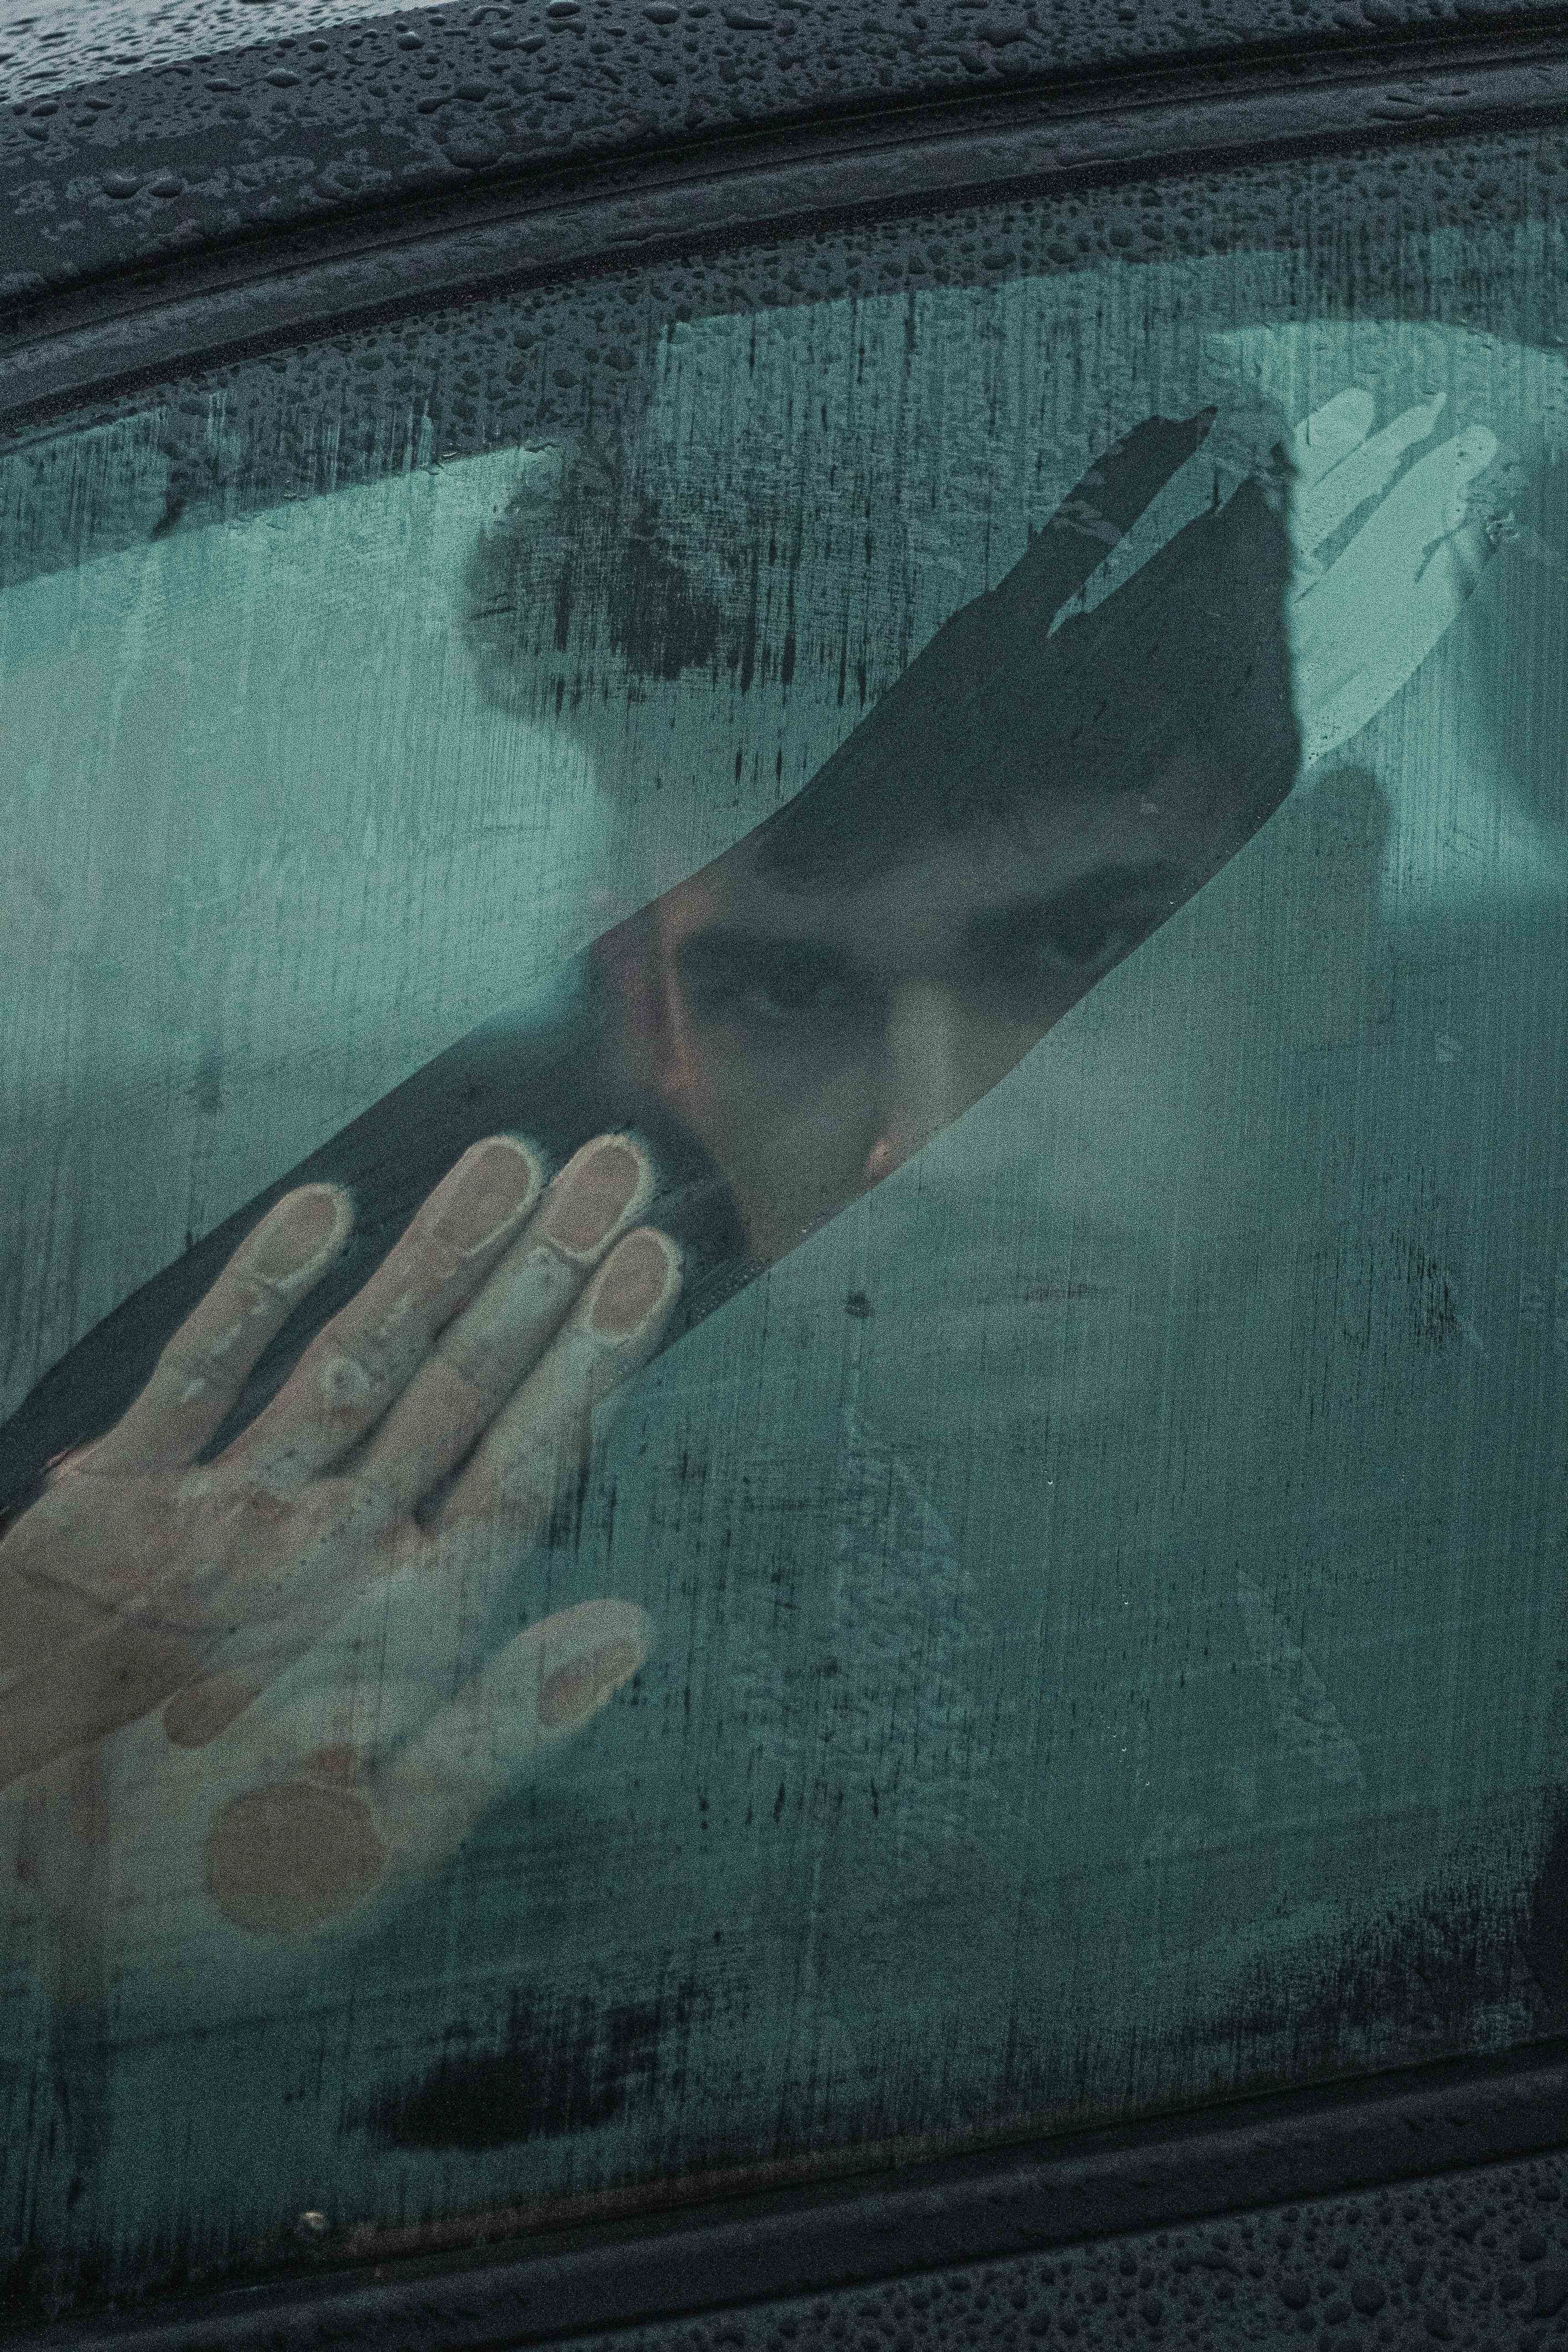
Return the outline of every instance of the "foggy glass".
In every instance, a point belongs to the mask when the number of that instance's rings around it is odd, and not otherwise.
[[[485,2208],[527,2215],[653,2180],[953,2145],[1545,2033],[1568,1993],[1552,1873],[1563,1761],[1564,1366],[1564,371],[1521,228],[1512,336],[1384,307],[1302,316],[1270,255],[1159,260],[663,320],[626,410],[170,530],[157,434],[138,415],[59,436],[48,490],[81,550],[0,589],[6,788],[5,1540],[5,2077],[51,2260],[157,2239],[236,2261],[318,2209],[352,2249]],[[550,1258],[534,1352],[479,1317],[462,1377],[491,1391],[455,1453],[405,1414],[394,1456],[430,1440],[430,1476],[394,1511],[270,1533],[364,1459],[430,1359],[376,1330],[377,1358],[300,1353],[360,1294],[459,1154],[500,1133],[533,1145],[541,1186],[599,1134],[635,1139],[636,1189]],[[120,1416],[264,1213],[304,1181],[353,1196],[340,1255],[185,1451]],[[653,1227],[675,1246],[640,1266],[647,1329],[568,1362],[453,1545],[432,1534],[511,1401],[617,1233]],[[511,1155],[504,1244],[446,1293],[430,1347],[521,1261],[527,1164]],[[1458,236],[1434,228],[1405,259],[1411,284],[1462,275]],[[349,1416],[307,1478],[285,1412]],[[284,1430],[252,1486],[222,1484],[249,1430]],[[205,1370],[186,1354],[168,1412],[203,1414]],[[41,495],[27,455],[10,461],[13,512]]]

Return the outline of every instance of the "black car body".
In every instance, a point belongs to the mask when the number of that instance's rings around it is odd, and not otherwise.
[[[603,0],[511,0],[374,14],[238,3],[102,29],[87,10],[15,19],[0,38],[10,102],[0,119],[0,436],[43,467],[59,432],[129,415],[159,387],[295,354],[277,430],[313,384],[353,383],[353,336],[542,289],[580,288],[690,254],[769,301],[855,282],[852,240],[872,227],[913,250],[963,208],[1058,200],[1066,247],[1078,235],[1123,257],[1219,247],[1231,230],[1191,209],[1222,182],[1247,234],[1289,202],[1281,172],[1315,166],[1370,237],[1404,205],[1461,228],[1512,201],[1489,159],[1498,142],[1562,142],[1568,92],[1568,25],[1556,6],[1232,0],[1233,5],[1037,7],[1000,0],[760,0],[744,7]],[[940,2144],[675,2172],[665,2186],[345,2231],[312,2208],[282,2217],[268,2250],[182,2273],[179,2254],[148,2245],[136,2285],[52,2287],[25,2241],[16,2248],[20,2340],[163,2345],[551,2343],[1551,2343],[1568,2321],[1563,2025],[1568,2024],[1568,1828],[1548,1843],[1516,1927],[1542,1998],[1513,2046],[1446,2050],[1354,2075],[1305,2060],[1295,2085],[946,2154]],[[126,520],[119,539],[173,533],[227,497],[265,501],[176,396],[163,403],[160,515]],[[493,449],[543,413],[530,377],[514,415],[453,361],[428,399],[424,465]],[[612,330],[584,323],[581,363],[557,321],[548,391],[564,415]],[[1447,1968],[1468,1925],[1436,1917],[1410,1965],[1441,2016]],[[1016,265],[979,238],[963,263],[973,283],[1002,282]],[[331,478],[371,480],[381,459],[344,434]],[[1476,332],[1492,331],[1484,272],[1468,291]],[[16,540],[5,559],[19,575],[53,559]],[[1326,2005],[1363,1997],[1350,1979],[1321,1990]]]

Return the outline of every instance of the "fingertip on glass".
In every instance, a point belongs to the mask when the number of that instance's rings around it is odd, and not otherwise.
[[[518,1137],[500,1133],[469,1146],[444,1183],[430,1229],[436,1238],[451,1243],[468,1257],[495,1245],[531,1212],[544,1188],[545,1173],[542,1155],[532,1144]]]
[[[619,1243],[599,1275],[588,1302],[590,1326],[599,1337],[616,1341],[628,1339],[647,1328],[673,1297],[680,1277],[680,1255],[674,1243],[654,1228],[640,1228]]]
[[[569,1256],[584,1257],[600,1249],[623,1222],[638,1212],[652,1190],[653,1171],[647,1157],[630,1136],[618,1134],[595,1138],[574,1153],[554,1181],[542,1213],[542,1231],[552,1245]]]
[[[248,1250],[248,1271],[273,1284],[297,1283],[326,1263],[344,1240],[353,1222],[353,1201],[346,1190],[324,1182],[301,1187],[278,1202],[253,1236]]]
[[[546,1729],[568,1728],[585,1721],[642,1665],[646,1653],[633,1642],[623,1637],[554,1668],[541,1683],[537,1706],[538,1721]]]
[[[371,1809],[351,1790],[312,1780],[298,1780],[244,1793],[220,1809],[206,1837],[203,1858],[205,1890],[214,1908],[230,1924],[263,1937],[296,1934],[321,1926],[373,1891],[390,1859]]]

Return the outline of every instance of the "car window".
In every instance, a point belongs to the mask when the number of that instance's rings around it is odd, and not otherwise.
[[[1564,363],[1549,142],[1495,142],[1422,163],[1310,164],[1110,197],[1016,201],[472,300],[120,397],[5,455],[5,1088],[4,2043],[7,2140],[26,2150],[28,2291],[68,2302],[147,2280],[251,2273],[321,2240],[358,2255],[788,2176],[1526,2042],[1561,2023],[1562,1560],[1568,1271],[1563,1224]]]

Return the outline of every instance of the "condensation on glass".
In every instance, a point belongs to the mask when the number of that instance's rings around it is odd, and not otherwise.
[[[968,214],[489,301],[179,383],[16,446],[4,460],[5,1251],[0,2031],[11,2236],[48,2293],[288,2260],[301,2236],[363,2252],[713,2180],[773,2178],[1531,2040],[1562,2023],[1568,1990],[1561,1865],[1568,1255],[1563,1130],[1568,401],[1550,141]]]

